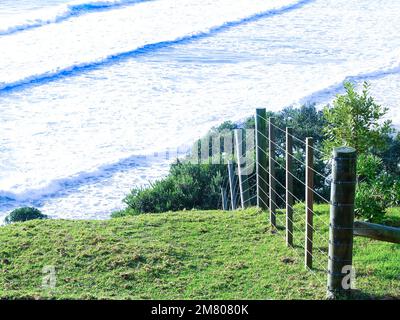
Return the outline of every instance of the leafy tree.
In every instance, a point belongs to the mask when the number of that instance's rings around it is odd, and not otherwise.
[[[393,161],[393,153],[399,150],[400,144],[391,135],[394,131],[389,120],[383,120],[388,109],[379,105],[369,94],[369,86],[365,81],[361,94],[356,92],[353,84],[346,82],[344,86],[346,91],[345,95],[338,95],[334,101],[332,107],[326,106],[323,111],[327,124],[324,130],[326,139],[323,144],[327,156],[333,148],[343,145],[354,147],[358,154],[357,168],[358,182],[356,193],[356,208],[355,212],[358,217],[370,220],[378,220],[383,217],[388,207],[398,202],[398,182],[392,174],[396,169],[395,161]]]
[[[344,85],[346,92],[344,95],[338,95],[334,101],[332,107],[326,106],[323,110],[324,116],[326,120],[326,124],[324,131],[326,139],[324,142],[324,148],[327,154],[331,153],[332,148],[340,146],[350,146],[355,148],[360,155],[374,150],[382,151],[387,148],[388,137],[393,131],[390,120],[382,121],[388,110],[375,102],[373,98],[369,95],[369,84],[364,81],[362,93],[360,94],[355,91],[354,85],[349,82],[345,82]]]
[[[324,136],[322,128],[327,124],[322,111],[317,110],[315,104],[308,104],[302,106],[298,108],[290,107],[285,108],[280,112],[281,124],[282,127],[293,127],[296,137],[303,141],[308,137],[312,137],[314,141],[315,146],[319,147],[319,146],[324,139]]]

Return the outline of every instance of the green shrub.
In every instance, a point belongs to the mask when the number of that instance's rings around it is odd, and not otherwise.
[[[388,206],[386,201],[385,196],[380,188],[375,184],[371,184],[364,182],[360,182],[357,187],[355,206],[355,214],[357,218],[361,218],[365,220],[372,221],[377,221],[381,219],[385,214]]]
[[[398,206],[400,201],[400,182],[397,177],[390,174],[383,170],[375,179],[373,182],[376,188],[380,190],[385,200],[387,207],[394,206]]]
[[[20,222],[37,219],[45,219],[49,218],[45,215],[41,213],[41,211],[36,208],[32,207],[24,207],[13,210],[5,219],[5,223],[8,224],[15,222]]]
[[[382,188],[383,186],[379,182],[379,175],[382,168],[382,160],[378,157],[371,154],[361,154],[357,160],[357,169],[358,183],[356,191],[356,199],[355,214],[357,218],[371,221],[376,220],[384,216],[387,206]]]
[[[221,169],[225,167],[218,165],[207,164],[201,165],[188,163],[177,162],[171,166],[170,171],[167,177],[152,184],[150,187],[133,189],[129,195],[123,200],[129,207],[125,210],[113,213],[112,217],[118,217],[143,213],[156,213],[160,212],[196,209],[213,209],[217,208],[220,197],[220,186],[223,180]]]
[[[356,215],[357,217],[372,221],[378,221],[384,216],[387,209],[391,206],[397,206],[400,201],[400,182],[396,176],[386,171],[383,160],[378,156],[370,154],[363,154],[358,157],[357,166],[358,185],[356,192]]]

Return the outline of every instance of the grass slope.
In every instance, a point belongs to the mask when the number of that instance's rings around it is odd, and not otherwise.
[[[33,221],[0,227],[0,298],[138,299],[325,299],[327,238],[328,234],[328,215],[326,206],[317,206],[315,220],[316,235],[315,264],[316,269],[312,272],[305,270],[303,264],[303,251],[304,235],[300,230],[304,230],[303,213],[300,206],[295,214],[297,230],[294,234],[296,246],[293,250],[285,246],[283,230],[271,234],[267,220],[267,214],[256,209],[233,212],[210,211],[204,212],[193,211],[148,215],[99,221],[69,221],[59,220]],[[371,297],[400,296],[400,245],[358,238],[355,243],[355,265],[357,273],[358,297],[365,298]],[[57,277],[55,290],[41,288],[44,266],[55,265]],[[390,217],[395,221],[400,221],[400,210],[392,210]],[[277,216],[281,226],[285,216],[281,213]]]

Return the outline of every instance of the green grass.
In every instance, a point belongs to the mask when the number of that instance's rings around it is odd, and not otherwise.
[[[270,232],[266,213],[253,208],[243,211],[232,212],[210,211],[203,212],[195,211],[146,215],[113,219],[106,221],[69,221],[59,220],[33,221],[0,227],[0,298],[108,299],[325,299],[328,225],[327,206],[316,206],[315,227],[315,271],[307,271],[303,265],[303,211],[297,206],[296,216],[295,248],[286,248],[284,238],[284,231]],[[354,260],[357,273],[357,298],[400,297],[400,246],[357,237],[354,245],[355,251]],[[41,288],[44,266],[55,265],[57,277],[55,290]],[[400,209],[392,209],[389,216],[392,223],[400,222]],[[277,217],[281,226],[285,216],[281,212]]]

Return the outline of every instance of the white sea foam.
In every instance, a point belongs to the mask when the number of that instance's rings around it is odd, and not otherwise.
[[[3,16],[0,22],[0,35],[7,35],[26,30],[39,27],[45,25],[60,22],[72,17],[81,15],[87,13],[116,8],[141,2],[146,0],[77,0],[56,6],[52,6],[41,9],[34,10],[24,13],[20,13],[15,15]]]

